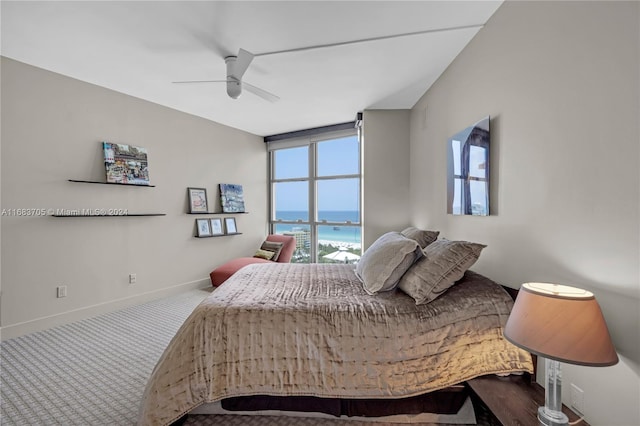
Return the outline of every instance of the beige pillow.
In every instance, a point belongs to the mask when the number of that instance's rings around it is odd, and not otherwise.
[[[260,250],[264,250],[268,251],[273,252],[273,257],[268,260],[276,261],[278,260],[280,253],[282,250],[284,244],[281,242],[274,242],[266,240],[261,244]]]
[[[402,276],[423,253],[416,241],[405,237],[397,232],[389,232],[377,239],[363,254],[356,267],[355,273],[362,283],[365,291],[369,294],[393,290]]]
[[[409,227],[400,232],[401,234],[410,239],[416,240],[422,249],[426,248],[430,244],[437,240],[438,234],[439,236],[439,231],[422,230],[415,227]]]
[[[467,269],[471,267],[478,259],[482,250],[486,246],[481,244],[463,241],[450,241],[443,238],[432,243],[423,250],[424,256],[415,263],[401,278],[398,287],[410,296],[415,299],[416,304],[425,304],[435,299],[453,285],[457,280],[461,279]]]
[[[275,253],[271,251],[266,250],[258,249],[256,253],[255,252],[254,257],[269,260],[273,260],[274,255]]]

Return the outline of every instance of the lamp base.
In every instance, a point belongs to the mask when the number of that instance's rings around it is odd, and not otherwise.
[[[547,426],[567,426],[569,421],[568,417],[564,413],[555,411],[549,412],[546,407],[538,407],[538,419],[542,425]]]
[[[562,412],[561,389],[562,376],[560,362],[551,359],[545,358],[545,376],[546,380],[545,395],[545,406],[538,408],[538,419],[543,426],[568,426],[568,417]]]

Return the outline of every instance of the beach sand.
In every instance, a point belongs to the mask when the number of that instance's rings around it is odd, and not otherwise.
[[[355,249],[357,250],[361,248],[361,244],[354,243],[350,243],[338,241],[320,240],[319,239],[318,243],[324,245],[330,245],[338,248],[351,249]]]

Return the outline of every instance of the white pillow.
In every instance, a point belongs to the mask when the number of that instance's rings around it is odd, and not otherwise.
[[[397,232],[389,232],[378,238],[365,252],[356,267],[355,273],[363,284],[364,290],[371,295],[381,292],[393,290],[402,276],[422,254],[421,248],[415,240],[408,238]]]

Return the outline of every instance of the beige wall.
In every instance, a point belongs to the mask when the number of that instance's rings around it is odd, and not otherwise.
[[[2,282],[1,321],[3,338],[91,315],[188,287],[209,285],[209,272],[216,266],[233,257],[251,255],[267,233],[266,204],[266,147],[260,137],[125,95],[3,58],[2,62],[1,201],[3,209],[32,208],[127,208],[131,213],[148,212],[167,213],[162,217],[96,218],[2,217]],[[206,187],[209,203],[218,208],[218,183],[243,183],[248,214],[236,216],[240,236],[200,239],[194,238],[196,216],[187,214],[187,187]],[[107,141],[142,146],[148,149],[150,178],[156,188],[143,188],[71,183],[67,179],[105,180],[100,141]],[[57,299],[55,290],[60,285],[68,286],[68,297]],[[129,285],[129,273],[137,273],[137,283]]]
[[[622,362],[616,366],[604,368],[564,366],[564,401],[568,402],[570,382],[585,390],[585,415],[592,425],[640,425],[640,225],[639,38],[639,2],[506,2],[411,111],[411,197],[413,222],[426,228],[440,230],[445,238],[474,240],[488,245],[474,269],[514,288],[527,281],[549,281],[586,288],[594,292],[602,307]],[[492,213],[490,217],[456,217],[446,214],[446,138],[487,115],[491,115]]]
[[[363,191],[364,195],[363,208],[363,249],[367,248],[380,236],[386,232],[393,231],[400,231],[409,225],[409,128],[410,110],[365,110],[363,116]]]
[[[618,366],[603,368],[564,366],[565,383],[574,383],[584,389],[587,420],[594,425],[640,425],[640,281],[639,86],[638,3],[588,2],[507,2],[411,111],[366,111],[364,118],[364,243],[367,247],[382,233],[412,224],[441,231],[445,238],[474,240],[488,245],[475,269],[513,288],[529,280],[555,281],[591,289],[601,303],[622,361]],[[121,207],[136,211],[161,211],[167,217],[106,219],[2,218],[2,295],[0,320],[4,338],[142,299],[187,286],[206,285],[210,269],[230,258],[252,252],[266,232],[266,153],[260,137],[9,60],[2,59],[1,208],[66,208]],[[445,142],[448,137],[487,114],[492,115],[492,216],[483,218],[446,216]],[[237,217],[242,236],[196,240],[193,236],[194,216],[185,214],[187,186],[206,186],[214,203],[216,185],[221,182],[243,183],[250,214]],[[128,188],[68,183],[67,179],[101,179],[101,140],[145,146],[149,151],[151,181],[157,188]],[[68,285],[69,297],[55,299],[55,286]],[[128,273],[137,273],[138,284],[127,284]]]

